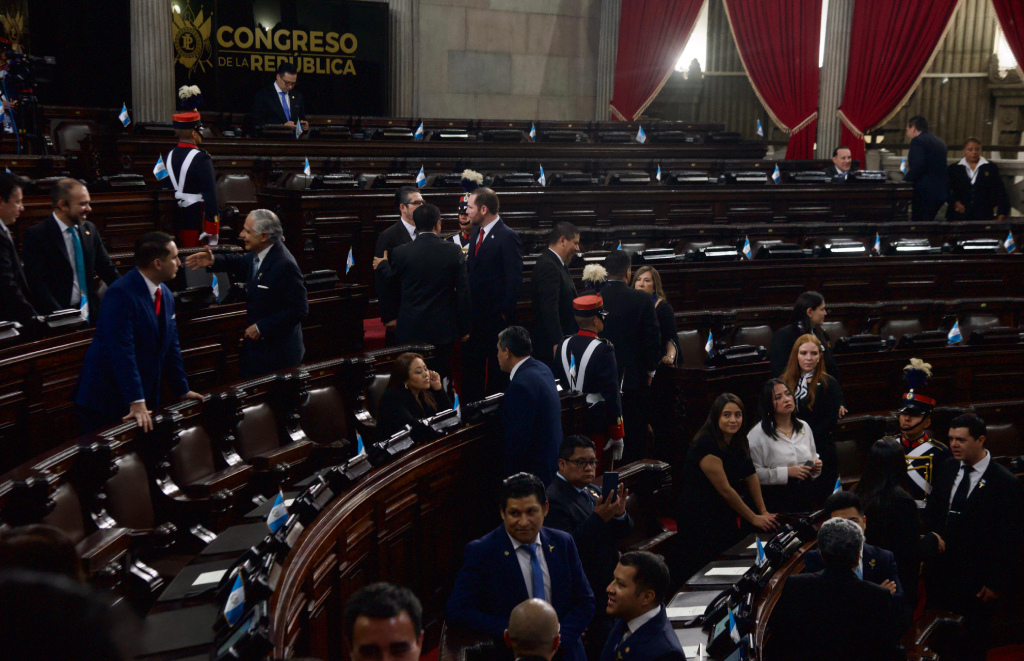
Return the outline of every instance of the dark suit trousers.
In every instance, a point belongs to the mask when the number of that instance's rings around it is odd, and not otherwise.
[[[439,374],[442,381],[448,377],[449,381],[452,377],[452,357],[454,345],[450,343],[448,344],[435,344],[434,358],[430,362],[430,367]]]
[[[112,426],[122,422],[120,418],[108,418],[99,412],[89,408],[76,404],[75,406],[81,435],[91,434],[104,428]]]
[[[462,370],[463,394],[466,402],[477,401],[488,395],[504,391],[508,384],[508,375],[502,372],[497,361],[497,347],[498,335],[507,325],[498,312],[485,315],[474,316],[469,340],[463,346],[463,366]]]
[[[622,411],[623,423],[625,428],[623,456],[620,465],[630,463],[644,458],[647,454],[646,442],[647,438],[647,428],[649,420],[648,401],[652,391],[649,386],[645,384],[641,388],[633,390],[622,390]]]
[[[937,214],[945,202],[943,201],[919,201],[915,199],[912,204],[912,220],[926,222],[934,220]]]

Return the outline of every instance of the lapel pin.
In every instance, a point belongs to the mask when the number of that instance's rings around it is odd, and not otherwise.
[[[507,551],[505,551],[504,554],[505,556],[509,556],[509,552]]]
[[[554,548],[554,546],[553,545],[549,545],[549,552],[553,552]]]

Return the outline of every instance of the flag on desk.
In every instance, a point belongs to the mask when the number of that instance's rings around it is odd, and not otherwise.
[[[656,179],[660,182],[662,179],[661,169],[660,164],[657,166]]]
[[[709,357],[713,357],[713,350],[714,346],[713,333],[709,330],[708,338],[705,344],[704,348]]]
[[[5,169],[8,174],[12,174],[12,172],[9,167],[6,167]]]
[[[904,175],[908,172],[908,168],[906,158],[901,158],[900,170]]]
[[[1010,230],[1003,244],[1009,254],[1015,251],[1015,244],[1012,232],[1012,230]]]
[[[531,128],[529,132],[529,136],[531,140],[531,141],[536,141],[536,136],[537,134],[536,129],[534,124],[531,124]]]
[[[214,296],[219,302],[219,283],[215,274],[212,278],[211,288]]]
[[[351,246],[347,256],[345,273],[348,274],[351,268],[355,265],[353,253],[353,249]]]
[[[873,248],[876,254],[881,255],[881,248],[880,237],[878,233],[876,233],[876,237]]]
[[[764,135],[762,125],[759,119],[758,118],[756,125],[756,134],[761,137],[765,136]]]
[[[303,170],[304,174],[308,176],[311,176],[311,167],[308,158],[308,156],[305,160]]]
[[[234,626],[241,618],[244,613],[245,601],[245,595],[241,572],[239,572],[224,607],[224,616],[229,626]]]
[[[417,187],[421,187],[425,186],[426,182],[426,177],[423,166],[421,164],[421,168],[417,175],[415,180],[417,185]]]
[[[302,124],[302,120],[296,120],[295,125],[295,137],[298,138],[302,135],[303,131]]]
[[[169,176],[164,162],[162,156],[158,156],[158,160],[153,169],[153,173],[157,180],[160,181],[168,177]]]
[[[267,524],[271,533],[275,533],[286,523],[288,516],[288,511],[283,498],[283,494],[279,491],[267,519]]]
[[[748,236],[747,238],[746,236],[742,250],[744,256],[748,259],[752,259],[752,251]]]
[[[542,165],[540,165],[540,175],[538,179],[538,183],[542,186],[546,186],[546,176]]]
[[[574,356],[571,356],[569,374],[570,380],[575,380],[577,373],[576,361]]]
[[[363,440],[360,434],[357,432],[357,451],[356,456],[367,453],[366,452]]]
[[[771,176],[772,180],[777,184],[781,181],[781,176],[780,171],[778,165],[776,165],[774,171]]]
[[[454,395],[453,409],[456,413],[459,420],[462,421],[461,412],[461,407],[459,397],[456,392]]]
[[[842,487],[840,478],[837,477],[836,481],[834,486],[833,493],[837,493],[843,490]]]
[[[118,117],[124,126],[127,127],[131,122],[128,110],[124,102]]]
[[[620,242],[618,243],[617,250],[621,251],[622,250],[623,250],[622,244],[620,239]]]
[[[953,327],[950,330],[947,336],[949,345],[952,345],[961,342],[963,338],[958,325],[958,320],[955,320]]]
[[[636,136],[636,141],[642,144],[646,142],[646,135],[642,127],[642,126],[638,127],[638,132]]]
[[[756,540],[757,553],[756,558],[756,562],[759,566],[764,564],[766,560],[766,556],[762,542],[759,536]]]
[[[424,137],[424,127],[422,121],[421,121],[413,136],[415,140],[422,140]]]
[[[730,637],[733,641],[738,643],[741,638],[736,620],[732,608],[729,611],[729,633]]]

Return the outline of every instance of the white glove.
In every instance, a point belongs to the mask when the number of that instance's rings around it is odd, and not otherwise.
[[[201,243],[205,237],[207,240],[207,245],[213,246],[218,245],[219,238],[219,234],[208,234],[204,232],[200,234],[198,241]]]
[[[624,448],[624,439],[609,439],[603,449],[605,453],[611,452],[610,453],[611,458],[615,461],[621,460]]]

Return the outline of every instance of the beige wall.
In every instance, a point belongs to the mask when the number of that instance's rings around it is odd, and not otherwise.
[[[590,120],[594,118],[600,10],[600,0],[418,0],[415,20],[416,84],[416,114],[423,117],[491,119]]]

